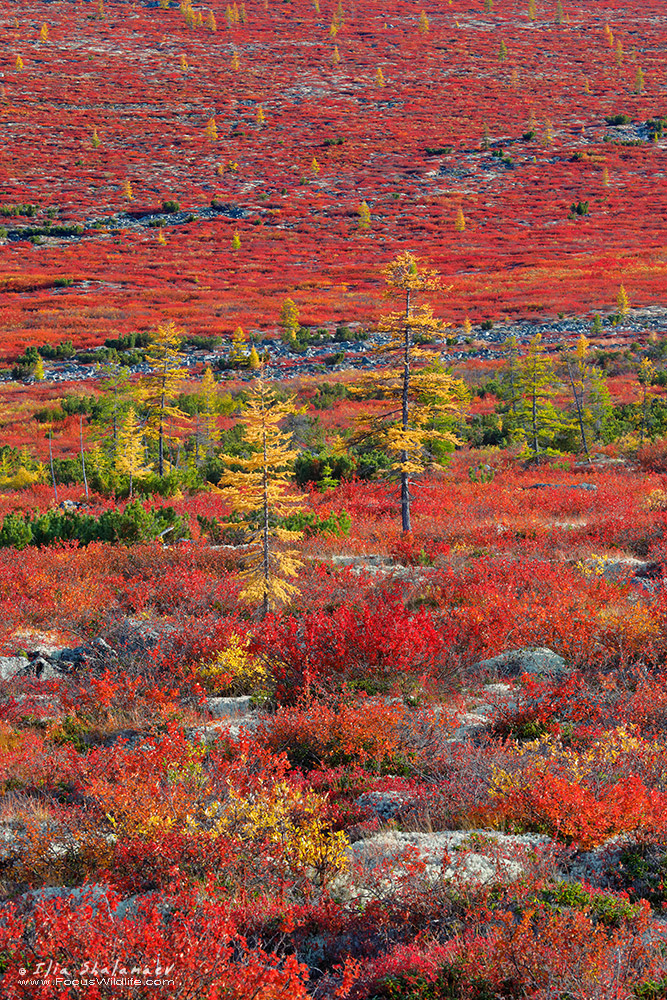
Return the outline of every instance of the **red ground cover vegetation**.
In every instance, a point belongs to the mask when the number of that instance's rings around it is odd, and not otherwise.
[[[207,442],[167,442],[174,480],[132,505],[120,479],[89,491],[63,474],[84,449],[92,475],[100,444],[112,475],[111,412],[94,417],[78,396],[109,404],[96,377],[72,384],[2,382],[0,531],[38,513],[82,518],[171,508],[180,532],[112,541],[4,544],[0,549],[0,655],[1,676],[0,731],[0,992],[10,1000],[168,997],[199,1000],[656,1000],[667,997],[664,911],[667,904],[667,592],[664,587],[667,475],[662,385],[647,387],[651,420],[644,420],[637,362],[653,350],[663,377],[665,353],[653,327],[614,330],[608,321],[595,346],[606,349],[615,434],[591,430],[592,459],[553,447],[531,457],[517,446],[456,446],[444,468],[413,477],[412,532],[400,531],[398,488],[380,476],[304,485],[305,535],[278,545],[297,549],[296,590],[262,616],[243,590],[252,556],[223,493],[201,474]],[[374,327],[382,310],[381,267],[405,249],[421,253],[444,277],[432,306],[449,323],[568,317],[574,334],[578,315],[613,312],[622,283],[633,307],[660,306],[665,273],[664,80],[665,17],[661,4],[456,0],[435,6],[256,1],[208,10],[188,3],[0,1],[0,227],[0,359],[12,364],[26,347],[71,341],[80,349],[173,320],[190,335],[276,334],[284,298],[294,297],[303,325]],[[352,374],[320,372],[284,383],[299,394],[291,432],[298,447],[341,457],[364,416],[380,415],[386,401],[343,397],[318,410],[314,399],[327,380],[350,386]],[[473,391],[468,419],[510,414],[486,382],[502,373],[499,358],[466,357],[456,368]],[[563,660],[558,669],[514,671],[484,662],[505,652],[545,647]],[[225,378],[230,396],[215,426],[231,449],[249,376],[242,368]],[[179,387],[180,401],[200,390],[199,370]],[[51,452],[66,482],[49,483]],[[53,648],[79,656],[62,670]],[[284,376],[298,373],[294,357],[282,358]],[[121,402],[140,398],[136,375]],[[455,346],[473,355],[483,340]]]
[[[283,6],[249,1],[243,22],[229,24],[222,9],[214,11],[217,29],[193,25],[173,2],[167,8],[107,0],[101,17],[95,4],[27,2],[18,12],[5,3],[0,23],[5,61],[1,111],[5,144],[0,169],[4,206],[36,206],[36,216],[5,220],[11,239],[2,246],[2,348],[7,358],[31,344],[73,339],[77,348],[99,344],[106,335],[150,328],[156,316],[173,319],[195,333],[230,334],[238,323],[255,330],[275,330],[281,298],[293,295],[307,323],[374,320],[377,264],[408,248],[424,251],[452,287],[436,306],[449,323],[513,316],[613,308],[619,284],[624,280],[631,302],[658,303],[664,276],[664,192],[658,168],[664,139],[643,125],[661,114],[664,39],[660,5],[642,2],[593,10],[589,4],[568,3],[560,24],[555,5],[537,4],[535,21],[528,18],[528,2],[503,2],[486,14],[477,1],[461,0],[427,12],[430,30],[419,33],[420,3],[391,12],[370,2],[337,12],[302,0]],[[82,236],[40,236],[40,247],[10,234],[48,224],[84,226]],[[177,201],[187,215],[164,216],[166,244],[137,217],[161,209],[162,201]],[[358,211],[362,199],[371,207],[371,229],[360,229]],[[590,214],[569,218],[570,205],[586,201]],[[608,126],[605,118],[626,114],[630,126]],[[465,231],[454,228],[458,208],[465,214]],[[218,139],[206,135],[209,120],[215,119]],[[233,232],[239,231],[241,248],[231,250]]]

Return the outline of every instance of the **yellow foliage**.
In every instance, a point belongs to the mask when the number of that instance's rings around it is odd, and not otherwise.
[[[248,641],[233,635],[226,648],[218,652],[211,658],[200,663],[197,672],[198,679],[203,683],[209,693],[216,695],[248,695],[266,697],[271,679],[267,669],[260,659],[251,655],[248,651]]]
[[[598,619],[604,628],[606,635],[602,638],[606,646],[611,646],[626,654],[636,654],[641,652],[647,643],[657,638],[660,632],[658,624],[651,614],[650,609],[642,605],[635,605],[630,607],[614,608],[606,608],[601,611]]]
[[[593,553],[585,560],[581,560],[577,562],[576,567],[586,578],[599,577],[603,575],[606,567],[612,561],[610,557],[600,555]]]
[[[209,836],[214,838],[231,834],[244,839],[265,839],[280,849],[280,856],[284,858],[290,870],[317,876],[322,886],[334,877],[344,874],[349,868],[347,849],[349,843],[343,831],[332,831],[326,818],[326,797],[313,792],[299,790],[282,781],[260,790],[255,796],[245,797],[230,787],[228,802],[215,803],[204,812],[207,818],[216,820]],[[188,826],[192,831],[202,828],[191,818]]]
[[[20,490],[45,480],[46,471],[44,466],[40,465],[34,470],[29,470],[23,467],[19,468],[16,472],[5,474],[0,474],[0,489],[4,490],[7,489]]]
[[[667,492],[662,489],[655,489],[644,499],[644,506],[647,510],[654,511],[663,511],[667,510]]]
[[[228,470],[219,482],[235,514],[241,518],[234,526],[244,528],[249,538],[248,564],[243,573],[246,582],[241,597],[261,604],[263,614],[267,613],[270,606],[285,602],[299,590],[283,578],[295,576],[301,563],[295,553],[275,547],[275,542],[291,541],[301,537],[299,532],[286,531],[271,524],[271,519],[283,517],[303,509],[303,499],[292,491],[290,476],[291,465],[297,453],[290,445],[290,437],[280,429],[281,422],[296,410],[293,397],[281,402],[267,385],[262,372],[249,389],[247,406],[241,420],[246,432],[246,442],[257,449],[247,457],[224,456]],[[260,515],[259,527],[253,520],[252,515]]]
[[[616,765],[627,755],[636,759],[649,757],[660,761],[665,752],[665,745],[655,740],[650,741],[643,738],[634,724],[626,724],[607,730],[585,750],[574,750],[563,745],[559,737],[549,733],[529,742],[514,742],[508,745],[511,755],[519,761],[519,767],[515,770],[493,767],[490,788],[491,797],[498,799],[513,790],[529,788],[536,775],[553,771],[554,766],[571,781],[578,783],[597,780],[601,772],[608,771],[611,766]]]

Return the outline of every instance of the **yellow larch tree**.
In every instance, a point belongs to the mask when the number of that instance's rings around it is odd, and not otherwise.
[[[229,363],[234,367],[247,364],[249,359],[247,348],[248,336],[241,326],[237,326],[232,334],[232,341],[229,356]]]
[[[288,579],[296,576],[301,563],[294,551],[285,549],[284,545],[301,537],[301,533],[285,529],[275,522],[303,509],[303,498],[294,491],[291,481],[291,466],[298,453],[291,447],[290,436],[280,428],[286,418],[297,410],[293,399],[279,400],[267,383],[262,369],[248,392],[248,401],[241,419],[249,452],[245,458],[225,457],[228,470],[220,480],[220,488],[230,504],[235,526],[244,528],[249,540],[248,561],[243,573],[244,581],[241,597],[258,605],[263,618],[272,608],[287,601],[300,591]]]
[[[611,405],[605,373],[590,364],[589,352],[590,342],[582,333],[573,351],[563,350],[561,357],[561,367],[572,396],[582,445],[588,462],[591,461],[589,443]]]
[[[49,36],[49,29],[47,24],[43,23],[41,27],[40,34],[40,42],[44,43],[48,42]]]
[[[420,15],[418,30],[420,34],[424,35],[428,33],[430,27],[428,18],[426,13],[423,9]]]
[[[149,345],[146,352],[146,361],[151,370],[143,377],[139,390],[139,395],[147,409],[149,433],[158,440],[158,474],[164,477],[164,447],[169,425],[174,420],[181,421],[188,418],[174,403],[183,379],[181,346],[184,332],[177,328],[174,322],[160,324],[151,335]]]
[[[203,375],[200,392],[201,407],[200,411],[201,423],[201,432],[205,445],[206,454],[211,455],[220,438],[220,431],[218,426],[219,400],[218,390],[211,366],[207,364]]]
[[[643,358],[637,368],[637,379],[642,391],[642,398],[640,406],[641,417],[640,426],[640,445],[643,445],[648,423],[647,418],[650,408],[650,387],[652,386],[657,373],[653,362],[648,358]]]
[[[629,299],[627,293],[623,284],[621,284],[617,296],[617,306],[619,315],[623,317],[626,316],[629,310]]]
[[[214,117],[213,117],[208,120],[205,130],[206,137],[210,141],[216,141],[218,138],[218,131],[216,121]]]
[[[378,87],[383,87],[385,84],[385,78],[383,73],[381,67],[378,67],[376,71],[375,78],[375,82]]]
[[[358,210],[359,220],[359,229],[366,230],[370,227],[371,217],[370,208],[365,200],[360,203]]]
[[[286,344],[290,346],[294,344],[300,327],[300,318],[298,308],[296,304],[291,298],[287,298],[283,303],[280,315],[279,324],[282,329],[281,339]]]
[[[451,427],[465,406],[467,393],[464,385],[439,365],[430,363],[433,358],[416,345],[442,332],[443,325],[433,314],[430,305],[416,307],[414,301],[417,294],[440,288],[439,275],[411,252],[403,252],[383,269],[383,274],[389,292],[396,291],[405,295],[405,308],[380,318],[379,330],[390,334],[389,342],[380,350],[394,362],[394,367],[375,370],[362,378],[354,390],[394,401],[397,407],[386,414],[373,420],[371,428],[380,439],[382,445],[393,458],[392,472],[400,479],[401,516],[403,532],[411,532],[411,481],[423,472],[429,464],[441,464],[444,450],[453,448],[457,442]]]
[[[151,471],[151,466],[145,462],[145,448],[142,429],[139,423],[134,407],[130,407],[126,416],[121,425],[116,445],[115,464],[116,471],[129,476],[129,497],[132,498],[134,480],[146,474]]]

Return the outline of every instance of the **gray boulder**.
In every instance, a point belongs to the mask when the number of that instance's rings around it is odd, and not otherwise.
[[[18,675],[20,675],[29,668],[30,662],[27,657],[17,656],[12,657],[8,656],[4,656],[0,658],[0,680],[7,681]]]
[[[63,674],[52,660],[40,656],[31,660],[22,676],[32,677],[42,681],[62,679]]]
[[[562,678],[570,672],[563,657],[544,647],[535,647],[507,651],[495,657],[477,663],[473,668],[476,672],[481,672],[501,678],[515,678],[525,674],[529,674],[555,679]]]
[[[93,917],[105,910],[116,920],[135,917],[146,906],[151,908],[154,901],[158,903],[157,909],[163,917],[170,908],[164,903],[160,903],[158,894],[153,892],[118,900],[109,900],[106,895],[115,893],[109,885],[94,884],[78,887],[46,887],[23,894],[17,901],[21,910],[29,914],[40,904],[57,900],[63,900],[73,907],[85,905],[91,906]]]
[[[362,794],[357,800],[357,805],[362,809],[376,816],[382,821],[387,822],[399,816],[409,804],[409,799],[405,794],[395,791],[373,791]]]
[[[236,718],[247,715],[251,710],[251,700],[249,696],[241,697],[209,697],[206,702],[207,707],[213,718],[219,719],[230,718]]]

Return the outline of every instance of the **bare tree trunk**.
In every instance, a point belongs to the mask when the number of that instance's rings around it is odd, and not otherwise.
[[[589,464],[591,461],[590,454],[585,432],[583,417],[583,393],[580,395],[576,388],[571,368],[569,357],[566,361],[566,367],[570,383],[577,412],[581,438],[584,450]]]

